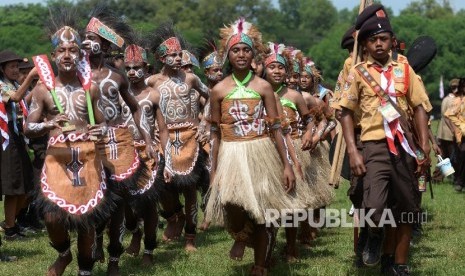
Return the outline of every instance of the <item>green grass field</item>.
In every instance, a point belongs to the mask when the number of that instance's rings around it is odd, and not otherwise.
[[[465,205],[465,193],[456,193],[448,180],[444,183],[434,185],[434,199],[430,198],[429,189],[423,196],[423,207],[427,212],[427,222],[423,226],[423,236],[415,242],[411,252],[410,263],[413,275],[465,275],[465,258],[464,241],[465,217],[463,209]],[[206,232],[199,232],[197,240],[198,252],[186,254],[183,249],[183,241],[168,243],[161,242],[161,229],[158,234],[160,243],[154,254],[156,264],[152,267],[146,268],[140,266],[141,257],[135,258],[123,253],[120,263],[122,275],[248,275],[249,269],[253,263],[253,251],[247,248],[244,260],[238,262],[229,260],[228,255],[232,240],[224,230],[213,226]],[[379,275],[379,268],[367,269],[353,269],[353,228],[326,228],[321,231],[311,250],[300,248],[300,262],[289,265],[280,260],[276,266],[271,269],[270,275]],[[12,263],[0,263],[0,276],[44,275],[47,268],[55,259],[58,254],[49,246],[46,232],[29,236],[28,240],[9,242],[5,240],[1,250],[7,254],[19,256],[19,261]],[[351,204],[346,196],[348,183],[344,181],[336,192],[337,198],[329,208],[349,209]],[[77,271],[75,235],[73,238],[72,248],[74,260],[66,270],[64,275],[76,275]],[[274,256],[278,257],[284,245],[284,232],[280,230]],[[97,263],[94,268],[94,275],[105,275],[106,264]],[[128,234],[123,241],[126,247],[130,238]],[[0,206],[0,218],[3,218],[3,206]]]

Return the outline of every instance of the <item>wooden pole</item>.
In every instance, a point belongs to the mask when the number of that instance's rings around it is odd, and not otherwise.
[[[344,140],[342,136],[342,127],[338,133],[338,137],[336,141],[335,150],[332,163],[329,181],[330,185],[337,188],[339,185],[343,162],[345,155],[346,145]],[[358,30],[355,35],[354,50],[352,54],[352,67],[361,61],[363,56],[363,51],[362,47],[358,43],[357,38],[358,34]],[[373,4],[373,0],[360,0],[359,14],[368,6]]]

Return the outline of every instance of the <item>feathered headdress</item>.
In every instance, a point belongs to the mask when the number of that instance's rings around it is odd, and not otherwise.
[[[106,4],[100,4],[102,5],[97,5],[91,13],[91,18],[86,28],[86,32],[92,32],[96,34],[120,48],[122,48],[128,36],[132,31],[131,27],[124,21],[122,17],[113,12]]]
[[[75,29],[76,24],[74,14],[76,14],[72,11],[64,8],[59,8],[55,10],[49,10],[50,14],[50,18],[46,24],[48,33],[51,39],[52,45],[54,49],[63,44],[70,43],[74,44],[79,47],[81,46],[81,41],[80,37],[78,33]]]
[[[156,58],[160,58],[173,53],[181,52],[184,47],[182,44],[183,39],[181,37],[176,31],[175,33],[174,27],[172,22],[165,22],[158,27],[155,31],[153,31],[149,38],[149,43],[151,51],[155,53]]]
[[[283,44],[279,44],[272,42],[268,42],[267,56],[264,63],[265,67],[274,62],[276,62],[280,63],[285,66],[287,70],[287,64],[285,59],[283,55],[283,53],[285,49],[285,45]]]
[[[252,24],[248,22],[243,18],[240,18],[228,27],[220,28],[221,46],[220,55],[223,56],[223,60],[226,60],[227,55],[231,47],[239,43],[243,43],[249,46],[255,52],[263,52],[262,36],[258,29]]]
[[[289,71],[293,70],[292,71],[292,73],[299,74],[300,74],[303,55],[301,51],[291,46],[287,46],[284,51],[283,53],[284,57],[288,60],[289,67]]]
[[[134,44],[131,44],[126,47],[124,54],[124,63],[137,63],[139,62],[148,63],[147,54],[145,50],[145,49],[138,45]]]
[[[132,32],[127,34],[128,36],[126,40],[127,45],[124,52],[124,63],[135,63],[142,62],[147,64],[148,63],[147,52],[144,48],[144,43],[142,39],[142,35],[139,33],[134,31]]]
[[[210,67],[217,66],[222,67],[223,63],[217,49],[215,41],[212,39],[206,41],[204,46],[201,49],[200,58],[201,56],[202,62],[202,67],[205,69],[212,68]]]
[[[187,50],[182,50],[182,57],[181,66],[192,65],[197,67],[200,68],[200,65],[198,60],[194,54]]]

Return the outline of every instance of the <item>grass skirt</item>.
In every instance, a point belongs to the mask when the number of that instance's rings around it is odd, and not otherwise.
[[[286,193],[283,187],[283,166],[278,153],[274,145],[269,138],[263,138],[250,141],[230,142],[222,141],[219,147],[218,162],[215,176],[210,188],[210,195],[206,210],[206,214],[207,220],[218,225],[228,225],[227,221],[227,216],[224,218],[224,211],[223,207],[227,204],[237,205],[243,208],[254,222],[258,224],[265,224],[265,209],[295,209],[292,197]]]
[[[329,184],[329,177],[331,169],[331,166],[328,155],[329,151],[329,145],[325,142],[320,142],[316,147],[313,152],[305,151],[306,152],[297,151],[298,158],[302,163],[302,168],[310,186],[309,186],[313,193],[316,199],[315,209],[328,205],[332,202],[335,196],[334,190]]]
[[[300,162],[303,174],[303,179],[296,169],[294,165],[293,167],[294,173],[296,177],[296,203],[300,204],[301,208],[306,209],[313,209],[318,208],[320,203],[314,186],[310,184],[309,179],[307,173],[306,173],[310,164],[310,156],[308,151],[301,151],[302,143],[300,138],[294,139],[292,141],[297,157]]]

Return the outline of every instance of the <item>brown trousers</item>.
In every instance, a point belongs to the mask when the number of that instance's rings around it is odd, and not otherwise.
[[[389,150],[386,140],[381,140],[377,141],[369,141],[363,142],[363,156],[367,172],[363,179],[363,200],[362,207],[366,209],[376,209],[372,217],[373,222],[378,223],[382,217],[383,211],[387,208],[391,209],[393,215],[397,223],[413,223],[418,220],[419,212],[419,200],[420,194],[417,179],[414,174],[416,167],[416,162],[414,158],[407,153],[405,151],[397,141],[396,144],[398,155],[393,155]]]

